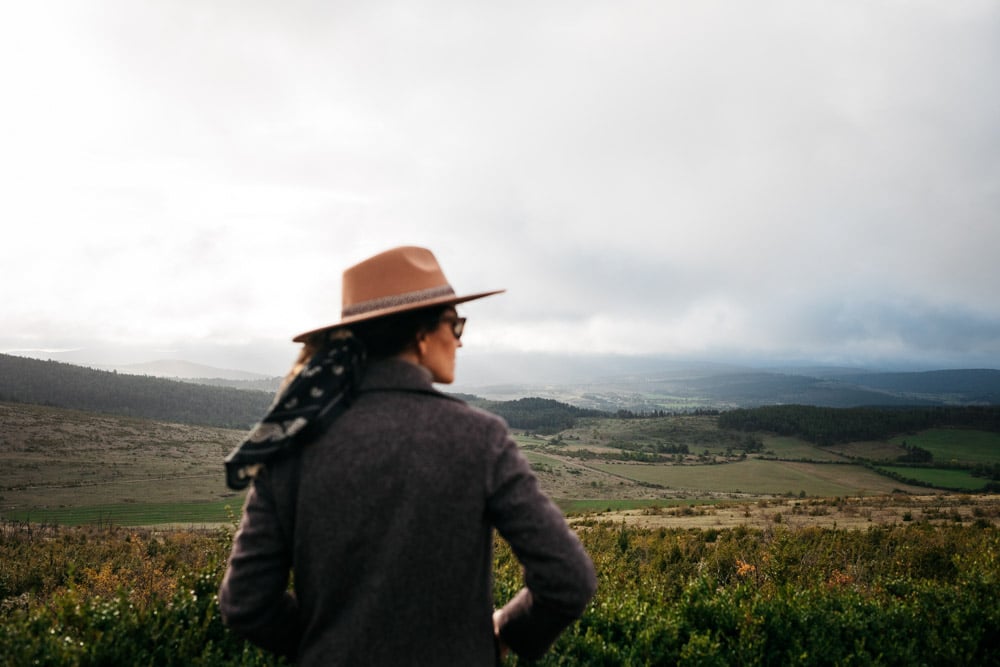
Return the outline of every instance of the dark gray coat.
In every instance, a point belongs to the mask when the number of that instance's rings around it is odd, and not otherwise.
[[[568,624],[582,613],[597,587],[592,563],[559,511],[539,489],[536,479],[499,418],[435,391],[426,368],[394,359],[370,365],[357,400],[320,439],[304,448],[301,456],[275,464],[257,478],[248,496],[219,597],[223,618],[232,629],[259,644],[312,665],[489,665],[497,662],[492,619],[492,544],[494,527],[510,544],[524,568],[525,588],[505,606],[501,637],[515,652],[528,657],[540,656]],[[290,570],[294,570],[294,594],[286,592]]]

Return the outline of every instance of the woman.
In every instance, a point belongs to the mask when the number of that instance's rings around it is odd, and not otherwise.
[[[581,615],[597,586],[592,562],[556,507],[539,489],[536,479],[500,419],[434,389],[432,383],[452,383],[465,320],[455,311],[455,305],[499,292],[456,296],[429,250],[403,246],[375,256],[344,272],[341,321],[296,337],[305,347],[270,413],[226,464],[235,487],[253,478],[219,598],[226,625],[255,643],[309,665],[491,665],[508,648],[528,658],[540,657],[568,624]],[[493,528],[508,541],[524,569],[525,587],[500,610],[492,611]],[[290,572],[294,572],[294,592],[287,591]]]

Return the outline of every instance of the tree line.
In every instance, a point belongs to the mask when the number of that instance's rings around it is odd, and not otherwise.
[[[556,433],[574,426],[577,419],[585,417],[608,417],[608,413],[596,410],[580,408],[553,400],[533,397],[506,401],[494,401],[472,397],[463,397],[471,404],[494,413],[503,418],[511,428],[528,430],[543,434]]]
[[[825,408],[801,405],[781,405],[742,409],[735,409],[719,414],[719,428],[746,431],[763,431],[800,438],[821,445],[826,445],[867,440],[883,440],[896,435],[940,427],[972,428],[987,431],[1000,432],[1000,406],[960,406],[905,408]]]

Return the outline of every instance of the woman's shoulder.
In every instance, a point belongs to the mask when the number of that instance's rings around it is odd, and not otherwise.
[[[508,430],[506,421],[499,416],[477,406],[472,405],[461,399],[438,391],[439,400],[433,402],[433,409],[447,415],[447,419],[456,423],[460,423],[467,428],[472,427],[487,431],[495,431],[499,434],[506,434]]]

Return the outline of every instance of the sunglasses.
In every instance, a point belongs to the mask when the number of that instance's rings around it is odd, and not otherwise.
[[[446,323],[450,324],[451,330],[456,339],[460,339],[464,330],[466,319],[465,317],[442,317],[439,323]]]

